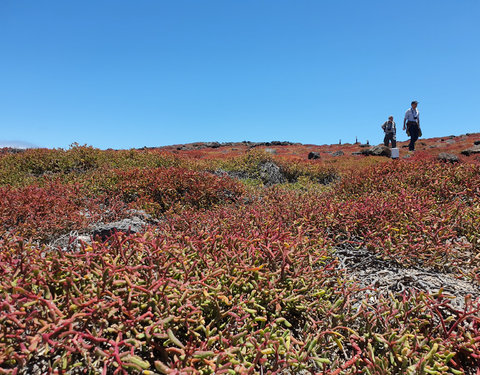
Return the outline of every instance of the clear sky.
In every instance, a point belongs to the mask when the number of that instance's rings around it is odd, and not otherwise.
[[[402,129],[404,114],[413,99],[418,100],[423,134],[427,137],[480,132],[480,0],[407,0],[403,1],[315,0],[104,0],[68,1],[0,0],[0,142],[19,141],[46,147],[66,148],[74,142],[101,148],[126,148],[167,145],[203,141],[289,141],[313,144],[354,143],[356,135],[361,142],[380,143],[383,137],[380,125],[392,114],[397,122],[399,141],[408,139]]]

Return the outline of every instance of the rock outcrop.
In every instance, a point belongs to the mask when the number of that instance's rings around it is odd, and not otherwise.
[[[94,238],[98,238],[104,241],[114,234],[116,232],[122,232],[127,234],[131,234],[140,232],[149,224],[142,219],[138,217],[134,217],[128,218],[118,221],[109,223],[98,223],[91,227],[91,236]]]
[[[274,163],[270,161],[266,161],[259,166],[260,177],[263,183],[268,186],[276,184],[288,182],[281,171],[279,166]]]
[[[372,297],[381,294],[386,295],[391,292],[398,293],[402,293],[412,289],[429,293],[438,293],[439,290],[443,290],[444,294],[453,297],[451,304],[460,309],[464,308],[465,297],[470,294],[474,299],[480,297],[480,287],[469,282],[459,279],[453,274],[415,268],[406,268],[402,266],[394,260],[387,260],[381,259],[366,249],[358,249],[350,247],[346,247],[342,249],[337,249],[334,255],[338,260],[338,268],[343,269],[345,273],[358,282],[360,286],[367,289],[372,287],[376,290],[371,292],[366,291],[367,294],[372,293]]]
[[[179,145],[175,148],[180,151],[184,151],[199,150],[209,148],[232,147],[246,146],[250,148],[265,146],[269,147],[274,146],[285,146],[296,145],[300,143],[296,143],[285,141],[257,142],[244,141],[242,142],[201,142],[189,144]]]
[[[384,145],[379,145],[366,149],[362,150],[362,154],[367,155],[376,156],[380,156],[391,157],[391,149],[388,147]]]
[[[474,147],[461,151],[461,154],[468,156],[472,155],[473,154],[479,154],[480,152],[480,145],[475,145]]]
[[[158,223],[159,221],[153,218],[145,212],[141,210],[130,210],[130,216],[121,220],[107,223],[99,222],[92,225],[88,228],[79,232],[71,232],[56,239],[48,244],[48,248],[59,248],[65,251],[76,251],[82,247],[82,243],[87,244],[91,244],[93,240],[105,241],[115,233],[120,232],[127,234],[131,234],[143,232],[148,225]]]
[[[456,155],[443,152],[438,155],[438,160],[440,160],[445,162],[456,163],[460,161]]]
[[[308,159],[311,160],[320,159],[320,154],[317,152],[310,152],[308,155]]]
[[[221,169],[211,172],[218,176],[227,176],[232,178],[243,179],[260,179],[264,185],[269,186],[276,184],[282,183],[286,183],[287,179],[283,173],[278,165],[271,161],[266,161],[259,163],[257,171],[246,172],[248,171],[228,171]]]

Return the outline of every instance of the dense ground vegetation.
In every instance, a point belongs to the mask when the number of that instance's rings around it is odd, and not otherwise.
[[[447,144],[439,139],[426,141],[416,154],[399,160],[350,154],[360,146],[279,146],[274,149],[237,147],[180,151],[174,148],[114,151],[74,145],[68,150],[34,150],[0,153],[0,374],[309,374],[476,374],[480,373],[480,293],[454,296],[443,291],[414,288],[384,292],[363,283],[339,265],[339,250],[364,251],[372,259],[395,264],[398,269],[424,270],[470,283],[472,290],[480,291],[480,161],[472,155],[452,164],[436,160],[439,151],[459,152],[461,146],[479,138],[474,135]],[[104,241],[97,237],[67,247],[55,246],[58,237],[88,234],[92,225],[128,218],[132,212],[144,212],[152,221],[138,233],[115,233]],[[286,182],[266,187],[259,172],[266,161],[276,164]],[[309,149],[321,152],[320,160],[306,160]],[[344,156],[331,156],[336,149],[346,150]]]

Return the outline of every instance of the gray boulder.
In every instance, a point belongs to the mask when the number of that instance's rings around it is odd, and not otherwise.
[[[276,184],[288,182],[281,171],[279,166],[274,163],[270,161],[266,161],[266,162],[259,164],[259,171],[260,177],[263,183],[268,186]]]
[[[443,152],[438,155],[438,160],[445,161],[443,162],[456,163],[460,161],[456,155]]]
[[[206,142],[204,146],[207,148],[218,148],[222,145],[218,142]]]
[[[391,157],[391,149],[388,147],[384,145],[378,145],[362,151],[363,155],[380,156]]]
[[[479,154],[480,152],[480,145],[477,145],[473,147],[462,151],[461,150],[461,154],[468,156],[469,156],[473,154]]]
[[[128,234],[137,233],[143,231],[148,224],[148,223],[139,217],[134,217],[128,218],[115,222],[107,223],[97,223],[91,227],[91,234],[93,238],[101,237],[100,238],[103,242],[116,232],[122,232]]]
[[[341,156],[345,155],[344,154],[344,152],[340,150],[338,151],[337,151],[333,153],[332,152],[332,156],[336,157]]]
[[[310,152],[308,155],[308,159],[312,160],[316,159],[320,159],[320,154],[317,152]]]
[[[116,232],[122,232],[128,234],[136,233],[144,230],[144,229],[148,223],[140,218],[138,217],[133,217],[110,223],[97,223],[89,227],[82,235],[77,232],[71,232],[59,237],[48,244],[47,248],[52,249],[60,249],[64,251],[75,252],[80,251],[83,246],[92,244],[92,239],[95,240],[105,241]]]
[[[270,186],[275,184],[288,182],[286,178],[278,165],[271,161],[266,161],[259,164],[257,170],[253,172],[241,171],[226,171],[222,169],[215,170],[212,173],[218,176],[227,176],[229,177],[243,180],[244,179],[260,179],[264,185]]]
[[[65,234],[53,240],[47,244],[47,248],[52,249],[60,249],[64,251],[70,251],[75,252],[81,250],[84,245],[91,245],[92,240],[99,239],[104,241],[116,232],[122,232],[128,234],[143,232],[147,225],[152,224],[156,224],[160,222],[160,220],[154,218],[142,210],[137,210],[133,209],[126,212],[130,217],[118,221],[106,223],[100,222],[91,225],[80,233],[77,231],[73,231],[67,234]],[[82,213],[88,217],[91,214],[87,211]]]

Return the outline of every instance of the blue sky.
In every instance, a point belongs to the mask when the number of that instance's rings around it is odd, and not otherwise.
[[[431,137],[480,132],[479,108],[480,104],[480,0],[449,1],[267,0],[157,0],[34,1],[0,0],[0,142],[19,141],[46,147],[67,147],[74,142],[101,148],[127,148],[207,141],[291,141],[311,144],[352,143],[357,136],[361,142],[380,143],[383,137],[380,125],[392,114],[399,125],[398,140],[408,139],[401,129],[404,113],[413,99],[418,100],[424,137]]]

